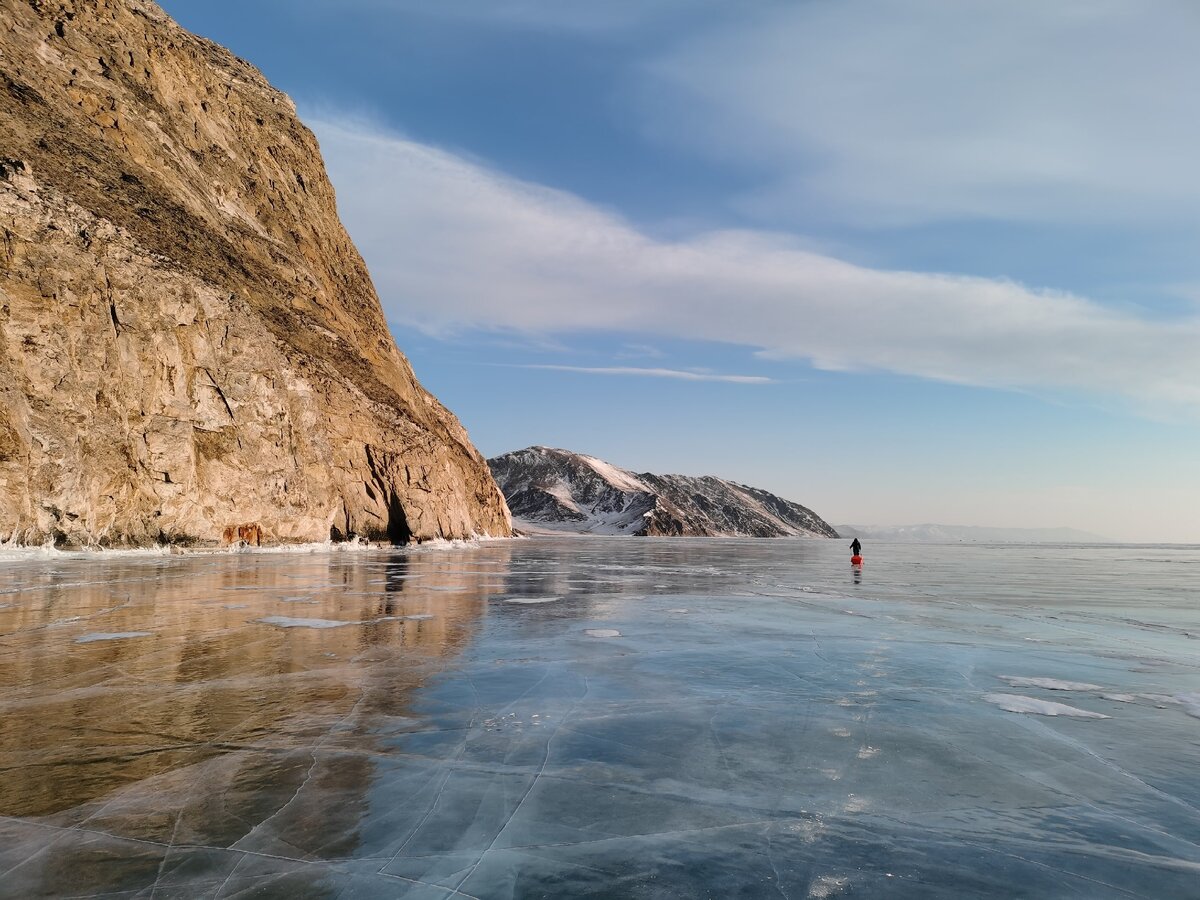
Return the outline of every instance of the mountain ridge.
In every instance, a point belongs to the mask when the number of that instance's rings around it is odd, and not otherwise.
[[[518,529],[541,531],[641,536],[747,536],[776,537],[805,535],[837,538],[837,532],[813,511],[763,490],[712,476],[659,475],[625,470],[590,455],[557,448],[535,446],[489,458],[488,464],[507,501]]]

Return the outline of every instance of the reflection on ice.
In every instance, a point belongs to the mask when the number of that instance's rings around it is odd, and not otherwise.
[[[838,542],[550,539],[396,551],[11,559],[0,573],[0,896],[635,897],[1160,897],[1193,895],[1200,864],[1200,784],[1194,776],[1200,673],[1189,566],[1161,565],[1167,556],[1200,562],[1200,552],[1176,549],[875,546],[868,583],[852,583]]]
[[[303,618],[280,616],[267,616],[254,621],[264,624],[270,624],[285,628],[302,627],[321,629],[326,628],[333,628],[364,624],[358,620],[347,621],[311,618]]]
[[[151,636],[153,632],[135,631],[125,632],[105,633],[99,632],[82,635],[74,639],[76,643],[88,643],[100,641],[108,641]]]

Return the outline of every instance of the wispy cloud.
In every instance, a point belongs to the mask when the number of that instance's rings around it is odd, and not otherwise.
[[[634,343],[625,343],[617,353],[617,358],[625,359],[640,358],[661,358],[665,355],[662,350],[654,346],[648,344]]]
[[[1033,289],[1014,282],[948,274],[870,269],[811,251],[791,236],[755,231],[713,231],[678,241],[654,240],[617,216],[569,194],[516,180],[462,157],[360,124],[312,119],[338,193],[340,212],[369,264],[390,319],[431,332],[476,329],[558,335],[595,331],[723,342],[756,348],[772,358],[800,358],[828,370],[880,370],[957,383],[1044,391],[1079,390],[1165,409],[1200,411],[1200,319],[1151,320],[1066,293]]]
[[[720,7],[720,0],[451,0],[303,0],[293,0],[312,6],[327,7],[333,5],[342,8],[348,5],[368,8],[383,14],[419,14],[478,23],[487,22],[520,28],[585,33],[612,33],[682,15],[693,17],[705,8]]]
[[[770,4],[700,35],[695,30],[648,62],[629,101],[640,108],[647,133],[684,150],[754,167],[762,188],[742,198],[744,206],[774,221],[786,220],[789,209],[816,210],[821,217],[870,227],[971,220],[1069,224],[1182,222],[1194,229],[1200,186],[1193,163],[1200,151],[1200,117],[1195,116],[1195,98],[1200,89],[1200,57],[1194,52],[1200,12],[1193,0],[1078,0],[965,3],[958,0],[839,0],[835,3]]]
[[[731,375],[658,368],[618,367],[586,367],[546,364],[528,364],[515,366],[519,368],[550,370],[613,376],[629,376],[663,378],[705,382],[722,382],[744,384],[765,384],[774,383],[774,379],[762,376]]]

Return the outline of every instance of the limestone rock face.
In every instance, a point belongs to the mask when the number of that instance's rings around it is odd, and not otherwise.
[[[400,541],[510,534],[508,509],[483,460],[456,419],[420,386],[392,338],[364,264],[341,225],[315,139],[296,117],[293,105],[250,65],[178,26],[146,0],[0,0],[0,540],[93,545],[140,545],[158,541],[216,543],[240,534],[268,544],[358,535]]]

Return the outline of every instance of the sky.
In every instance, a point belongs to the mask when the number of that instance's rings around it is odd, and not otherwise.
[[[722,475],[807,505],[832,524],[1073,527],[1118,540],[1200,542],[1200,193],[1199,157],[1200,7],[1190,0],[913,0],[345,0],[166,0],[161,4],[181,24],[232,49],[290,95],[319,140],[345,225],[368,264],[393,332],[424,385],[457,414],[485,456],[538,444],[573,449],[639,472]]]

